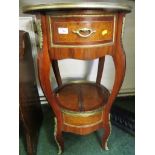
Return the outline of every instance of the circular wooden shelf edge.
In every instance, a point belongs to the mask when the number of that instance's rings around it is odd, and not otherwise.
[[[78,115],[88,115],[86,116],[93,114],[97,112],[101,112],[102,111],[104,106],[107,102],[110,94],[108,90],[108,89],[101,85],[94,83],[86,82],[88,83],[78,82],[80,83],[75,83],[65,84],[55,90],[55,94],[58,100],[58,103],[63,113]]]

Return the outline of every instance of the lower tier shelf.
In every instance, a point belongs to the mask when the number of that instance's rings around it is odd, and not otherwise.
[[[76,112],[81,112],[92,111],[98,109],[102,107],[107,103],[109,95],[109,91],[104,86],[94,83],[69,83],[71,84],[66,84],[56,89],[55,92],[57,98],[59,103],[59,105],[62,109],[71,111]]]
[[[92,132],[102,127],[103,125],[104,106],[106,105],[110,93],[109,92],[104,86],[96,84],[97,83],[72,83],[70,84],[66,84],[60,87],[55,90],[55,94],[58,100],[58,103],[60,107],[62,113],[63,121],[63,131],[68,132],[72,132],[77,134],[84,135]]]

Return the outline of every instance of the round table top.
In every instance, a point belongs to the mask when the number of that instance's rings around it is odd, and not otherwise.
[[[44,12],[46,12],[54,10],[68,10],[75,9],[73,10],[77,9],[75,10],[82,9],[102,9],[106,11],[117,12],[117,11],[120,12],[126,12],[126,13],[131,11],[131,7],[129,5],[117,2],[73,2],[71,3],[57,3],[45,4],[29,5],[23,7],[23,12],[26,13]]]

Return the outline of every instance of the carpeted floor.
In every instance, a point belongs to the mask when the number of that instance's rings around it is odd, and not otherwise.
[[[100,140],[104,130],[100,130],[91,134],[85,136],[81,136],[69,133],[65,133],[63,134],[65,145],[65,150],[63,154],[64,155],[115,155],[134,155],[135,153],[135,142],[134,137],[113,125],[112,126],[112,131],[111,135],[109,139],[109,151],[102,150],[100,146]],[[53,136],[54,124],[53,126],[54,122],[52,115],[48,106],[45,107],[47,108],[43,108],[44,116],[44,118],[42,126],[40,130],[40,133],[38,142],[38,146],[37,155],[57,155],[57,146],[55,143]],[[19,146],[19,154],[22,155],[26,155],[25,146],[24,148],[23,139],[20,135]]]

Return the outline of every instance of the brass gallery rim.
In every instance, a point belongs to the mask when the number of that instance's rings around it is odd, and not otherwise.
[[[54,10],[71,9],[97,9],[114,10],[119,11],[119,10],[127,12],[130,12],[131,11],[131,7],[128,5],[120,3],[112,2],[85,2],[77,3],[79,2],[75,2],[73,3],[58,3],[44,4],[32,5],[28,5],[23,7],[23,12],[26,13],[31,13],[31,11],[47,11]]]
[[[102,112],[104,108],[105,107],[101,107],[99,108],[94,110],[86,111],[78,112],[65,109],[61,108],[62,113],[76,117],[76,116],[79,117],[86,117],[94,115],[99,113],[103,113]]]

